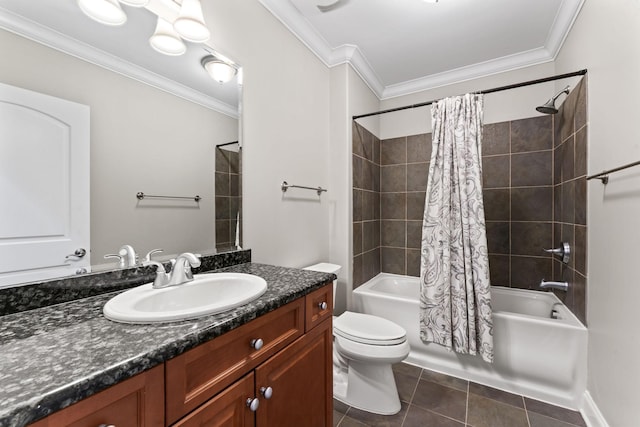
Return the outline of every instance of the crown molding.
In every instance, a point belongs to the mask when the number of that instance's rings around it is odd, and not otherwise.
[[[175,81],[157,74],[147,69],[134,64],[123,59],[41,25],[0,7],[0,28],[4,29],[85,61],[120,74],[202,106],[234,118],[239,118],[238,109],[213,97],[193,89]]]
[[[328,43],[289,0],[259,0],[262,5],[320,59],[326,66],[331,67],[348,62],[380,100],[396,97],[499,73],[553,61],[557,55],[585,0],[563,0],[544,45],[539,48],[451,70],[396,84],[385,86],[358,47],[354,45],[343,45],[333,50]]]
[[[331,64],[333,51],[327,42],[295,7],[289,0],[259,0],[260,3],[293,34],[314,54],[327,66],[330,67],[338,64]],[[339,57],[341,53],[346,55],[346,52],[339,52],[335,55]]]
[[[545,42],[545,46],[555,60],[578,15],[584,4],[585,0],[573,1],[563,0],[557,15]]]
[[[540,48],[525,52],[504,57],[447,71],[442,73],[434,74],[421,78],[385,87],[381,100],[397,97],[452,84],[454,84],[478,78],[552,61],[553,59],[552,55],[544,48]]]
[[[350,64],[374,93],[380,98],[383,92],[384,87],[381,81],[358,47],[354,45],[346,44],[333,49],[325,39],[315,29],[290,1],[276,0],[259,0],[262,5],[328,67],[332,67],[346,63]]]

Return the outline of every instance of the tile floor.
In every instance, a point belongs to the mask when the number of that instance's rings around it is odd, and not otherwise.
[[[418,426],[437,427],[586,427],[580,413],[456,378],[402,363],[394,366],[394,373],[402,405],[401,412],[392,416],[383,416],[361,411],[334,400],[333,427],[414,427]]]

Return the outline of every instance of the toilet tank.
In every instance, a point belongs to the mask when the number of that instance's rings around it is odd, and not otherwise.
[[[340,270],[341,270],[341,266],[339,265],[324,262],[302,268],[305,270],[309,270],[327,273],[332,273],[337,275]],[[335,307],[335,298],[336,294],[337,280],[333,280],[333,303]]]

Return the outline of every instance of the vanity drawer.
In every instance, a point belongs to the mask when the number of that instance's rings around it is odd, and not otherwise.
[[[331,317],[333,312],[333,285],[331,284],[314,291],[305,297],[306,310],[305,325],[305,331],[308,331],[324,320]]]
[[[126,380],[55,413],[31,425],[30,427],[60,427],[64,426],[83,427],[93,427],[101,425],[132,426],[141,427],[155,427],[164,425],[164,410],[163,406],[164,398],[164,366],[160,365]]]
[[[166,362],[166,416],[168,425],[173,423],[203,403],[303,334],[304,330],[304,321],[305,299],[301,298],[182,354]],[[259,339],[264,344],[258,349],[252,348],[252,342]]]

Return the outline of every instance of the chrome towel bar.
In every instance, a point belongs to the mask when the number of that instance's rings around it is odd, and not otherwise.
[[[140,200],[147,198],[151,198],[172,199],[193,200],[198,203],[202,198],[198,195],[192,197],[184,196],[174,196],[152,195],[148,195],[142,192],[138,192],[135,197]]]
[[[600,179],[603,184],[607,184],[609,179],[609,174],[639,165],[640,165],[640,160],[635,162],[631,163],[615,168],[608,170],[586,177],[587,180],[596,179]]]
[[[295,188],[313,190],[317,192],[318,196],[320,196],[322,192],[326,192],[328,190],[320,187],[312,187],[289,184],[285,181],[283,181],[281,185],[281,189],[284,194],[288,189],[289,188]]]

